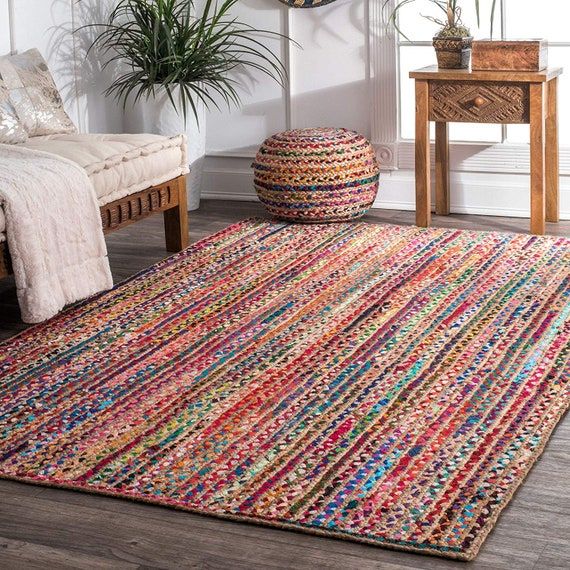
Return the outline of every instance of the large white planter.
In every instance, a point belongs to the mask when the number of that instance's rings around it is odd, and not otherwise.
[[[187,178],[188,209],[194,210],[199,208],[202,183],[205,152],[206,114],[203,104],[197,104],[199,119],[199,127],[190,107],[186,122],[181,114],[177,113],[164,90],[159,90],[154,98],[141,99],[134,105],[128,103],[125,113],[125,127],[128,132],[144,132],[169,136],[186,133],[188,141],[188,158],[190,173]]]

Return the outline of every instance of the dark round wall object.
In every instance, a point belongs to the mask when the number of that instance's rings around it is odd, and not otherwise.
[[[313,8],[323,6],[331,3],[336,0],[279,0],[283,3],[295,8]]]

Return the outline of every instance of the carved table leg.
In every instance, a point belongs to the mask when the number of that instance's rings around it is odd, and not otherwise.
[[[416,129],[415,152],[416,196],[416,225],[422,227],[429,227],[431,220],[430,187],[430,144],[429,121],[429,92],[428,81],[420,80],[416,80]]]
[[[545,96],[546,88],[544,83],[531,83],[530,88],[530,136],[531,166],[531,233],[542,236],[545,232],[546,202],[545,183],[546,166],[545,147],[545,106],[546,100]]]
[[[436,180],[436,214],[441,215],[449,215],[450,211],[450,181],[449,158],[449,131],[447,122],[436,122],[435,154]]]
[[[558,121],[557,94],[558,88],[558,79],[556,78],[547,83],[547,108],[546,131],[546,220],[549,222],[559,222],[559,154]]]

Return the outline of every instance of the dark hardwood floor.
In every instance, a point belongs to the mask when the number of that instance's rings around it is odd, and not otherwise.
[[[500,518],[475,562],[465,563],[399,552],[332,539],[197,516],[175,510],[75,492],[0,481],[0,569],[39,568],[168,568],[245,569],[285,568],[298,569],[328,568],[333,569],[446,569],[450,568],[487,569],[570,569],[570,418],[566,417],[558,426],[545,452]],[[155,217],[108,236],[109,253],[115,281],[119,281],[165,257],[162,217]],[[257,203],[204,201],[201,210],[190,215],[192,241],[222,229],[231,223],[250,216],[266,216]],[[459,215],[434,217],[435,226],[515,232],[527,232],[528,220]],[[0,280],[0,338],[9,338],[25,327],[20,321],[13,279]],[[365,219],[373,223],[412,224],[414,213],[375,210]],[[570,222],[548,225],[548,233],[570,236]]]

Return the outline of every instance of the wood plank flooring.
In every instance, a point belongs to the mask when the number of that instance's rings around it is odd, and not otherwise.
[[[539,570],[570,569],[570,419],[568,415],[559,425],[542,457],[501,517],[475,562],[465,563],[399,552],[337,540],[198,516],[166,508],[73,492],[0,480],[0,569],[51,568],[120,569],[169,568],[215,569],[319,569],[360,570],[449,569],[453,568]],[[120,281],[166,256],[161,216],[157,216],[107,237],[115,282]],[[266,216],[257,203],[205,201],[201,209],[190,214],[191,238],[192,242],[249,216]],[[473,229],[527,232],[528,220],[459,215],[444,218],[435,216],[432,225]],[[0,280],[0,338],[9,338],[24,328],[20,322],[13,280]],[[372,223],[412,224],[413,212],[375,210],[365,219]],[[547,233],[570,236],[570,222],[548,224]]]

